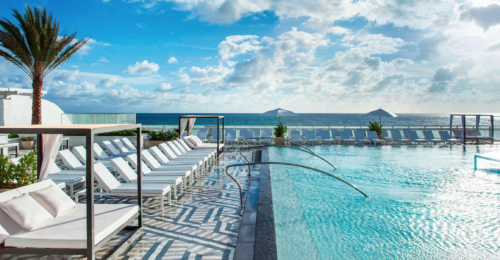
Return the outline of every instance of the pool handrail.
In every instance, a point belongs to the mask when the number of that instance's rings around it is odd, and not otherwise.
[[[275,164],[291,166],[300,167],[316,171],[330,176],[336,178],[336,179],[341,181],[350,186],[366,197],[370,197],[367,194],[360,189],[354,185],[339,177],[335,175],[322,170],[318,169],[308,166],[299,164],[283,162],[255,162],[251,163],[247,163],[239,164],[228,165],[225,170],[226,174],[232,179],[235,181],[238,186],[240,194],[240,205],[242,208],[243,204],[243,199],[241,186],[237,180],[230,174],[229,175],[228,169],[232,167],[236,167],[247,166],[249,167],[255,165],[268,165]]]
[[[248,147],[248,148],[245,149],[250,149],[252,150],[252,161],[254,161],[253,155],[254,153],[253,148],[275,147],[281,147],[293,149],[305,152],[317,157],[327,163],[335,169],[337,170],[338,168],[330,162],[322,157],[318,155],[311,150],[304,146],[298,146],[303,149],[301,149],[294,147],[283,145],[278,145],[272,144],[255,146],[251,146],[247,141],[247,139],[270,139],[268,138],[247,138],[244,140]],[[240,150],[240,154],[241,154],[241,150],[246,148],[241,146]],[[246,159],[246,157],[242,155],[245,159]]]

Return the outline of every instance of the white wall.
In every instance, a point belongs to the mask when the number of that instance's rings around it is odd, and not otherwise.
[[[28,96],[19,96],[13,95],[6,99],[0,99],[0,126],[26,125],[31,125],[32,107],[32,99]],[[63,112],[57,105],[49,101],[42,99],[42,124],[61,124],[61,115]]]

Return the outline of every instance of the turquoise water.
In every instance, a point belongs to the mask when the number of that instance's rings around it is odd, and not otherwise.
[[[500,173],[490,170],[473,170],[473,154],[499,149],[499,146],[468,146],[466,151],[460,146],[447,147],[429,146],[393,146],[377,147],[331,146],[327,147],[309,147],[315,152],[325,157],[340,169],[335,171],[325,163],[305,153],[283,148],[269,148],[270,161],[282,161],[303,164],[331,172],[354,184],[371,196],[367,199],[350,187],[328,176],[308,170],[285,166],[271,165],[271,172],[278,259],[500,259]],[[493,164],[480,162],[480,168],[495,168]]]
[[[379,118],[369,117],[363,114],[349,113],[325,113],[319,114],[310,113],[306,114],[301,114],[297,117],[281,117],[283,124],[290,126],[349,126],[368,125],[368,121],[379,121]],[[414,126],[429,125],[449,125],[449,114],[398,114],[398,118],[382,118],[382,125]],[[253,113],[217,113],[215,114],[225,116],[225,124],[229,126],[234,125],[276,125],[280,120],[276,117],[271,117]],[[138,113],[136,116],[136,122],[145,125],[178,125],[179,116],[187,114],[148,113]],[[196,125],[216,125],[216,119],[196,119]],[[475,118],[470,116],[467,120],[467,125],[475,125]],[[481,124],[486,125],[490,124],[489,118],[485,117],[481,119]],[[455,126],[461,124],[460,118],[455,118],[454,122]],[[495,125],[500,125],[500,117],[495,117]]]

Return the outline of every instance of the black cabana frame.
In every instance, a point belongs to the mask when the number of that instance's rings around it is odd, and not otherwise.
[[[222,134],[224,133],[225,125],[225,120],[224,116],[208,115],[185,115],[179,117],[179,139],[181,139],[181,119],[184,118],[188,118],[186,119],[193,118],[212,118],[217,119],[217,158],[219,158],[219,154],[224,151],[224,147],[222,147],[222,151],[220,151],[219,143],[220,137],[220,119],[222,119]],[[222,143],[224,143],[226,139],[222,138]],[[187,135],[189,136],[190,135],[190,131],[188,131]]]
[[[456,117],[460,117],[462,122],[463,122],[462,126],[463,134],[463,144],[466,145],[466,141],[467,137],[466,131],[467,127],[466,122],[466,117],[471,116],[473,116],[477,118],[475,119],[482,117],[490,117],[491,131],[491,137],[490,135],[491,140],[491,144],[494,144],[494,115],[492,114],[483,114],[477,113],[479,114],[468,113],[470,114],[466,113],[459,114],[455,113],[456,114],[450,114],[450,136],[452,136],[451,132],[452,130],[452,125],[453,119],[456,115]],[[476,139],[478,145],[480,139]],[[468,138],[473,140],[476,138]]]
[[[103,259],[113,258],[129,245],[129,241],[134,240],[142,234],[143,222],[142,191],[142,174],[138,174],[137,188],[138,192],[137,200],[139,209],[137,213],[116,230],[109,235],[97,244],[95,244],[94,223],[94,160],[87,160],[86,169],[86,203],[87,249],[57,248],[30,248],[0,247],[0,254],[32,254],[55,255],[83,255],[90,259],[95,259],[95,252],[113,237],[121,230],[132,230],[132,234],[104,255]],[[86,138],[86,158],[94,158],[93,146],[94,142],[94,134],[131,129],[137,129],[137,172],[142,172],[142,161],[141,148],[142,144],[141,135],[141,124],[116,124],[112,125],[100,124],[87,125],[84,124],[80,125],[38,125],[12,126],[0,127],[0,134],[16,133],[21,134],[37,134],[37,175],[39,180],[43,157],[43,151],[42,134],[61,134],[84,135]],[[127,225],[136,218],[138,219],[138,225]]]

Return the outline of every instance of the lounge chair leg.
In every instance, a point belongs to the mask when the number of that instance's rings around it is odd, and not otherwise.
[[[174,187],[174,199],[178,200],[176,199],[178,199],[177,192],[177,185],[173,185]]]
[[[171,194],[170,194],[169,193],[168,200],[169,206],[172,206],[171,198]],[[170,192],[171,193],[171,190]]]
[[[164,212],[164,196],[162,195],[160,195],[160,199],[161,209],[162,215]]]
[[[183,186],[181,183],[180,187],[181,195],[182,196],[184,192],[183,190]]]

